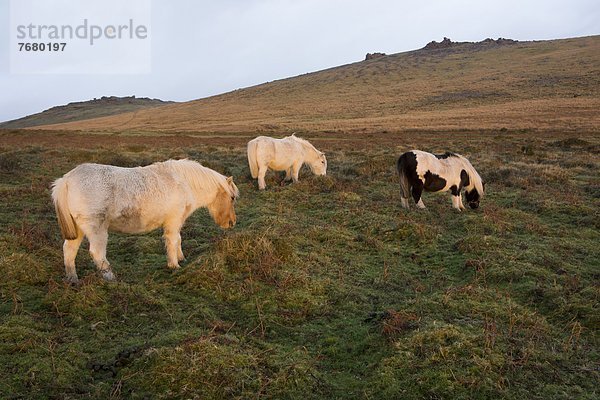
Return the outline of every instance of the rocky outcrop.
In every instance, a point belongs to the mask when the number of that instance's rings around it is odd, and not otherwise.
[[[368,60],[380,58],[386,56],[386,54],[384,53],[378,52],[374,52],[376,53],[367,53],[365,59],[366,60]]]
[[[514,44],[519,42],[513,39],[499,38],[495,40],[490,38],[488,38],[479,42],[453,42],[450,38],[445,37],[441,42],[431,41],[422,49],[426,50],[437,49],[447,49],[458,45],[469,44],[486,46],[493,45],[509,45]]]
[[[441,42],[431,41],[423,48],[428,50],[431,49],[437,49],[448,48],[459,43],[455,42],[452,42],[449,38],[445,37],[444,38]]]
[[[489,38],[477,43],[483,44],[502,45],[506,45],[515,44],[519,42],[516,40],[503,38],[499,38],[496,40]]]

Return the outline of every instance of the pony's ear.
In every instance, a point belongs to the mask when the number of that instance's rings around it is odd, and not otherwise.
[[[231,177],[227,177],[227,183],[229,184],[233,183],[233,176],[229,176]]]

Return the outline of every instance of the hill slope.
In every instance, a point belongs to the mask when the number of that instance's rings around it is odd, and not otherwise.
[[[157,99],[129,97],[120,97],[110,96],[92,100],[79,102],[73,102],[66,105],[53,107],[42,112],[11,121],[0,123],[0,129],[16,129],[76,121],[80,121],[88,119],[108,116],[146,109],[173,103],[169,101],[164,101]]]
[[[358,132],[371,131],[399,131],[415,129],[442,130],[467,129],[524,129],[597,131],[600,121],[597,111],[600,107],[600,36],[573,39],[502,44],[491,41],[476,43],[461,43],[439,48],[429,48],[386,56],[264,84],[204,99],[167,106],[157,110],[147,110],[78,122],[43,127],[47,129],[74,130],[182,132],[186,131],[217,132],[248,132],[297,130]]]

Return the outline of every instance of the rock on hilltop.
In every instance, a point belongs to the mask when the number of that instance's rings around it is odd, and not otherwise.
[[[454,46],[466,44],[487,45],[508,45],[518,43],[517,40],[501,38],[496,39],[496,40],[489,38],[479,42],[454,42],[450,39],[445,36],[441,42],[431,41],[422,49],[426,50],[435,49],[445,49],[450,48]]]

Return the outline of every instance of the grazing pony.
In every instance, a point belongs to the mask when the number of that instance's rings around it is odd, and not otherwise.
[[[412,150],[401,155],[397,162],[397,170],[400,177],[401,199],[403,208],[409,208],[409,198],[411,194],[418,208],[425,208],[421,196],[423,190],[430,192],[450,191],[452,195],[452,206],[459,211],[466,210],[462,202],[461,191],[464,187],[467,202],[472,209],[478,208],[480,200],[484,194],[484,183],[480,176],[468,160],[461,155],[448,152],[442,155],[437,155],[417,150]]]
[[[295,184],[298,180],[299,171],[305,162],[315,175],[326,175],[327,161],[324,153],[321,152],[306,140],[299,138],[293,134],[282,139],[260,136],[248,142],[247,149],[248,160],[252,178],[258,178],[258,185],[260,190],[264,190],[266,186],[265,181],[266,172],[270,169],[276,171],[286,171],[285,181],[292,179]]]
[[[106,257],[106,249],[109,230],[125,233],[144,233],[163,227],[169,268],[176,269],[184,258],[181,246],[180,230],[186,219],[198,208],[206,206],[215,222],[223,228],[233,227],[236,222],[234,204],[239,192],[231,177],[226,177],[194,161],[185,159],[160,162],[144,167],[129,168],[87,163],[78,166],[55,181],[52,186],[52,197],[64,242],[63,246],[66,280],[77,284],[78,279],[75,267],[75,258],[84,236],[89,240],[91,255],[97,268],[106,280],[113,280],[114,276]]]

